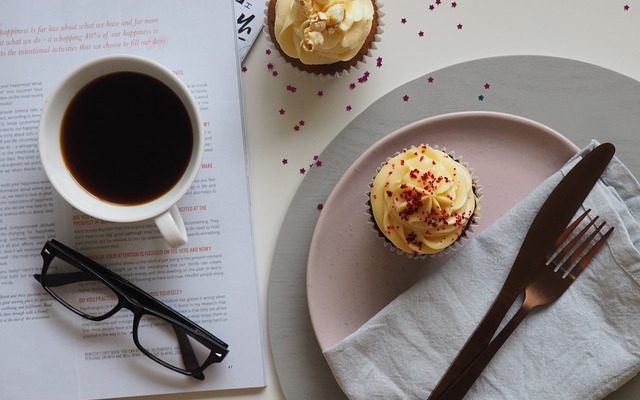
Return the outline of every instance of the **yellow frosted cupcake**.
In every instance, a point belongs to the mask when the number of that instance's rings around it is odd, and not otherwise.
[[[272,42],[286,61],[300,70],[312,73],[330,75],[346,71],[363,59],[371,48],[378,30],[378,9],[374,0],[269,0],[267,11],[267,28]]]
[[[405,253],[414,256],[432,255],[440,253],[454,244],[464,235],[476,217],[479,209],[479,198],[476,192],[474,180],[468,168],[445,152],[426,145],[420,145],[404,150],[383,164],[373,181],[369,194],[370,210],[377,229],[396,248]]]

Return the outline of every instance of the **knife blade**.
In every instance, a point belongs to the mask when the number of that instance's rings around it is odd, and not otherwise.
[[[473,361],[490,342],[509,309],[524,289],[533,274],[535,266],[540,264],[553,248],[556,239],[569,223],[605,169],[615,152],[615,146],[610,143],[603,143],[595,148],[581,159],[562,179],[544,202],[531,224],[509,273],[500,291],[490,308],[429,396],[428,400],[438,400],[442,394]]]

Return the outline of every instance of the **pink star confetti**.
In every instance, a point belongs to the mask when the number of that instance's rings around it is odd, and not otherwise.
[[[376,61],[376,65],[377,67],[381,67],[383,62],[383,61],[382,57],[377,57]]]
[[[285,109],[282,108],[278,111],[280,115],[284,115],[286,113]]]
[[[491,85],[489,83],[485,83],[484,86],[485,89],[488,90],[490,89]]]
[[[436,5],[440,5],[441,4],[441,0],[436,0],[435,3]]]
[[[356,88],[356,84],[354,83],[350,83],[349,87],[351,91],[352,90]]]
[[[351,105],[347,105],[345,109],[348,113],[349,112],[352,111],[352,107]]]
[[[436,7],[432,4],[430,4],[428,8],[429,8],[429,10],[433,11],[435,8]]]
[[[292,93],[296,93],[297,92],[297,88],[294,86],[290,84],[289,83],[286,87],[286,90]]]
[[[271,55],[272,52],[271,49],[266,49],[265,53],[267,54],[265,55]]]
[[[320,97],[324,96],[324,91],[320,90],[315,94],[318,94],[316,95]]]
[[[288,160],[287,158],[283,158],[281,161],[281,162],[283,165],[287,165],[288,164]]]
[[[305,168],[300,168],[299,171],[300,174],[305,174],[306,170]]]
[[[629,11],[630,7],[627,3],[625,6],[624,4],[624,9],[625,11]]]
[[[431,76],[430,76],[427,78],[427,82],[430,84],[432,84],[434,82],[434,78]]]
[[[451,3],[451,7],[454,8],[458,7],[457,6],[457,1],[456,3],[455,1]]]
[[[316,160],[315,164],[317,167],[321,167],[322,165],[322,161],[320,160]]]
[[[273,70],[274,69],[274,65],[272,63],[268,63],[267,65],[267,69],[269,70]]]
[[[321,211],[324,207],[323,203],[319,203],[316,205],[316,209],[319,211]]]
[[[418,34],[419,37],[424,37],[424,33],[423,31],[419,31]]]
[[[408,102],[410,98],[409,96],[405,94],[403,97],[403,101],[406,102]]]
[[[457,25],[457,29],[459,30],[463,29],[463,24],[458,23],[460,24]]]
[[[318,155],[314,155],[313,158],[314,161],[316,161],[320,158],[319,157]]]
[[[296,132],[300,130],[300,126],[296,124],[297,125],[294,125],[293,129],[295,130],[293,131],[297,131]]]
[[[305,125],[305,121],[304,120],[300,120],[298,123],[298,125],[303,126]]]
[[[243,65],[241,69],[242,72],[247,72],[247,67]]]
[[[406,24],[407,23],[407,19],[405,18],[401,18],[401,22],[402,24]]]
[[[279,71],[275,70],[272,72],[272,76],[275,77],[277,77],[279,73],[277,72]]]

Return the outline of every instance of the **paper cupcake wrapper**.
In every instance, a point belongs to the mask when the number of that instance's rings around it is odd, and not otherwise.
[[[356,62],[348,68],[337,72],[332,73],[314,72],[301,69],[297,66],[292,64],[285,59],[275,45],[274,40],[271,36],[268,24],[268,13],[270,0],[266,0],[264,15],[263,29],[267,41],[279,58],[285,65],[287,69],[292,71],[298,76],[306,76],[319,77],[327,80],[339,78],[349,75],[363,64],[366,64],[372,57],[374,50],[377,50],[377,45],[380,41],[380,37],[384,31],[384,18],[385,14],[383,10],[384,5],[382,1],[378,0],[374,0],[376,5],[377,21],[376,33],[365,54]]]
[[[467,241],[471,239],[474,234],[474,229],[478,224],[481,217],[481,208],[482,186],[478,183],[478,179],[474,172],[473,168],[465,161],[461,155],[456,155],[454,151],[448,151],[445,147],[441,147],[434,145],[424,144],[430,147],[448,154],[451,158],[463,165],[469,172],[472,178],[473,190],[476,196],[476,206],[470,221],[467,224],[463,232],[458,239],[446,248],[437,253],[431,254],[414,254],[408,253],[397,247],[387,238],[379,227],[373,214],[372,206],[370,200],[370,190],[365,193],[367,210],[368,221],[372,229],[382,241],[385,247],[399,255],[418,260],[448,256],[462,248]],[[401,151],[396,152],[393,156],[387,157],[378,168],[370,183],[370,189],[373,185],[373,181],[387,161],[397,156],[408,149],[405,148]]]

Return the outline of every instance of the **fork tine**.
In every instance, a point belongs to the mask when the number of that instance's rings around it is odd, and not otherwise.
[[[549,265],[555,265],[565,258],[573,249],[579,242],[585,234],[595,223],[598,220],[599,216],[596,216],[570,241],[566,244],[548,264]],[[561,236],[568,237],[565,234],[569,228],[575,229],[581,220],[586,216],[586,212],[576,221],[578,224],[572,223],[570,226]],[[562,244],[560,243],[558,247]]]
[[[580,260],[574,268],[569,272],[568,276],[575,280],[586,267],[604,244],[614,229],[614,227],[610,227],[607,231],[591,248]],[[603,223],[601,227],[605,224]]]
[[[582,214],[566,228],[558,238],[556,241],[555,246],[557,248],[559,248],[562,244],[577,227],[588,214],[590,213],[591,209],[588,209]]]
[[[570,273],[578,258],[583,254],[585,250],[590,244],[593,239],[602,228],[606,224],[604,222],[597,227],[586,239],[584,239],[581,243],[567,258],[556,270],[562,272],[564,277]],[[588,228],[592,225],[595,220],[592,221],[581,231],[579,235],[572,239],[572,242],[579,242],[582,238]],[[575,243],[571,243],[572,245]]]

